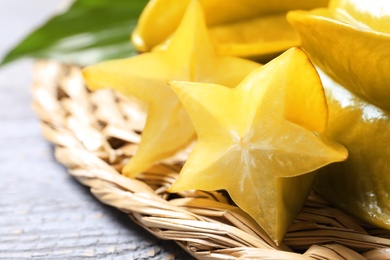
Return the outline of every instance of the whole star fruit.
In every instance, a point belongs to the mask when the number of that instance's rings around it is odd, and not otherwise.
[[[301,209],[311,189],[316,170],[328,164],[345,160],[347,156],[347,150],[342,146],[324,137],[323,131],[327,121],[327,109],[325,97],[319,76],[305,53],[298,48],[292,48],[277,58],[251,73],[234,89],[215,84],[174,81],[170,83],[190,115],[198,135],[198,140],[177,179],[169,189],[170,193],[193,189],[204,190],[216,190],[225,189],[237,205],[251,216],[266,232],[276,244],[280,243],[293,220]]]
[[[124,167],[123,172],[126,176],[135,177],[138,173],[148,169],[157,162],[173,155],[187,146],[196,139],[195,131],[186,111],[182,106],[176,95],[167,84],[170,80],[180,80],[217,83],[229,87],[233,87],[252,71],[260,67],[259,63],[239,58],[218,55],[210,41],[201,8],[197,1],[192,1],[188,8],[182,22],[173,36],[166,51],[153,51],[130,58],[104,62],[85,68],[83,74],[88,87],[92,90],[107,88],[112,88],[126,95],[135,97],[143,101],[147,104],[148,113],[146,122],[139,147],[135,154]]]
[[[297,1],[289,0],[275,1],[253,0],[230,1],[218,0],[199,0],[205,14],[210,36],[216,46],[219,53],[228,55],[266,60],[276,56],[290,47],[299,45],[299,38],[290,25],[286,20],[285,15],[289,10],[302,9],[308,10],[319,7],[325,7],[329,0],[301,0]],[[133,42],[137,49],[142,52],[149,51],[155,47],[164,48],[164,44],[168,39],[180,22],[182,16],[186,7],[192,0],[151,0],[145,8],[140,17],[139,22],[132,35]]]
[[[357,218],[386,229],[390,229],[390,180],[389,176],[390,170],[390,113],[375,106],[362,99],[334,81],[324,73],[320,73],[326,93],[329,111],[329,120],[326,133],[331,138],[344,145],[349,150],[349,158],[344,162],[328,166],[320,170],[314,189],[326,200]]]
[[[355,22],[361,26],[366,26],[370,30],[390,34],[390,6],[388,2],[379,0],[368,1],[358,0],[331,0],[329,3],[329,9],[334,10],[337,12],[343,12],[351,16]]]
[[[303,47],[315,64],[318,66],[339,83],[358,96],[386,111],[390,112],[390,89],[389,85],[390,79],[390,4],[386,1],[344,0],[330,1],[329,8],[321,8],[310,11],[292,11],[286,16],[300,36]]]

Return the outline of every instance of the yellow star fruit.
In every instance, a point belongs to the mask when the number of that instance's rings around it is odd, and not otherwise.
[[[310,11],[293,11],[288,14],[288,19],[300,35],[303,47],[314,62],[329,75],[342,85],[363,99],[385,110],[390,112],[390,60],[389,56],[390,50],[390,5],[388,1],[344,0],[332,0],[327,8],[321,8]]]
[[[180,82],[171,82],[172,87],[189,113],[198,135],[198,141],[183,168],[177,180],[170,188],[169,192],[177,192],[190,189],[209,190],[226,189],[234,202],[243,210],[253,217],[276,243],[280,243],[293,219],[301,209],[308,194],[315,176],[314,171],[327,164],[345,160],[348,154],[344,147],[323,138],[323,133],[327,119],[327,109],[324,93],[318,74],[305,53],[298,48],[293,48],[259,69],[254,71],[235,88],[228,88],[215,84]]]
[[[105,88],[113,88],[126,95],[133,96],[145,101],[148,107],[148,114],[146,124],[142,133],[142,140],[135,155],[123,169],[123,173],[128,176],[135,177],[137,173],[144,171],[158,161],[171,156],[194,140],[196,136],[194,129],[188,115],[175,94],[166,83],[172,80],[180,80],[217,83],[232,87],[239,83],[246,75],[262,65],[251,61],[233,57],[221,56],[217,54],[209,39],[201,8],[197,1],[193,1],[189,6],[183,20],[171,40],[165,51],[155,51],[139,55],[132,58],[109,61],[88,67],[83,70],[85,80],[90,89],[95,90]]]
[[[389,1],[341,0],[332,0],[327,9],[317,9],[310,12],[290,12],[287,17],[299,33],[302,39],[302,44],[312,60],[325,72],[322,77],[327,96],[329,111],[328,136],[344,145],[349,150],[349,157],[345,162],[322,169],[315,186],[320,195],[341,209],[361,219],[384,228],[390,229],[390,182],[388,177],[390,170],[390,84],[390,6]],[[339,83],[332,81],[329,76]]]
[[[348,213],[369,223],[385,228],[390,230],[390,180],[389,176],[390,170],[390,113],[383,110],[371,104],[344,88],[323,73],[321,77],[326,93],[329,110],[329,121],[327,131],[329,137],[344,145],[349,151],[349,158],[344,162],[323,168],[319,173],[318,180],[315,185],[315,189],[321,196]]]
[[[299,40],[295,32],[285,19],[285,15],[287,11],[297,9],[303,9],[307,10],[318,7],[325,6],[329,0],[283,0],[275,1],[253,0],[228,1],[222,0],[198,0],[205,13],[210,35],[214,43],[217,47],[219,53],[235,56],[266,59],[293,46],[299,45]],[[151,0],[146,7],[141,15],[138,25],[132,35],[132,40],[139,51],[148,51],[167,40],[178,25],[186,7],[192,0]]]

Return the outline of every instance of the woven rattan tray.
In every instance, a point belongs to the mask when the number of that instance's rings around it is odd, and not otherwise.
[[[142,106],[135,101],[125,98],[110,90],[90,92],[85,87],[79,68],[50,61],[37,61],[34,70],[34,81],[32,89],[35,110],[42,123],[42,131],[45,138],[54,144],[56,158],[69,169],[69,173],[82,183],[91,188],[91,192],[102,202],[112,206],[128,214],[131,219],[159,238],[173,240],[193,256],[200,259],[233,259],[237,258],[256,259],[390,259],[390,231],[383,230],[364,224],[331,207],[314,194],[310,195],[305,207],[291,227],[281,246],[276,247],[255,222],[237,207],[229,203],[229,199],[224,192],[207,192],[193,191],[172,195],[165,191],[174,180],[187,156],[186,151],[165,161],[142,174],[135,180],[120,175],[120,169],[135,152],[145,118],[145,112]]]

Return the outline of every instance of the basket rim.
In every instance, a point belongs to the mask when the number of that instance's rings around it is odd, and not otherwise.
[[[390,258],[390,232],[361,222],[332,207],[314,193],[310,195],[305,207],[294,222],[281,245],[277,247],[272,241],[250,217],[236,206],[228,203],[228,198],[221,192],[188,191],[172,196],[166,191],[170,184],[175,180],[188,152],[180,153],[133,179],[122,176],[119,171],[136,150],[144,120],[145,109],[137,102],[124,97],[112,90],[90,92],[85,87],[79,67],[48,60],[38,60],[34,67],[32,91],[34,111],[41,122],[42,135],[55,146],[55,156],[58,161],[67,167],[70,174],[83,184],[91,188],[91,192],[100,202],[114,207],[128,214],[132,220],[157,237],[163,239],[173,240],[194,257],[201,259],[220,259],[243,258],[272,259],[334,259],[338,257],[357,259],[362,259],[381,256]]]

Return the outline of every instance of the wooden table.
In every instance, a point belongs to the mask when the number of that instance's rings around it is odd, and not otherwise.
[[[32,100],[29,91],[33,61],[22,60],[0,69],[0,229],[0,259],[22,259],[29,258],[52,259],[82,259],[86,258],[121,259],[186,259],[190,258],[182,249],[172,242],[158,240],[135,224],[123,213],[99,203],[90,193],[88,189],[78,183],[66,173],[66,169],[54,160],[51,145],[42,138],[38,121],[31,108]],[[0,0],[0,57],[4,56],[5,52],[33,28],[46,20],[63,1],[53,0]]]

